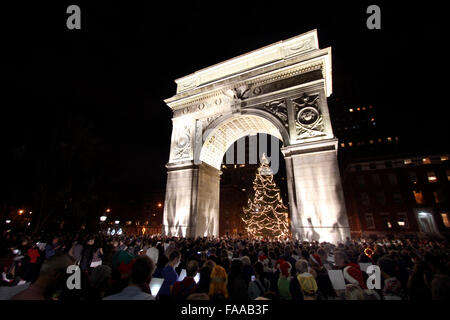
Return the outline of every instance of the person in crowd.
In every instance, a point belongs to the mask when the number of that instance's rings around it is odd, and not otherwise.
[[[264,277],[264,267],[262,263],[260,262],[256,262],[254,266],[255,276],[250,282],[248,288],[248,295],[250,299],[254,299],[260,296],[263,296],[265,293],[269,291],[270,287],[270,281]]]
[[[173,286],[178,279],[178,275],[175,269],[178,265],[180,261],[181,256],[179,251],[173,250],[171,252],[166,265],[162,271],[162,277],[164,281],[159,291],[158,295],[159,299],[166,299],[170,297]]]
[[[73,259],[66,253],[52,254],[47,260],[45,260],[40,270],[40,273],[36,281],[26,289],[12,297],[11,300],[48,300],[52,299],[54,294],[58,292],[61,288],[66,286],[67,273],[66,272],[68,267],[74,263]]]
[[[156,244],[157,244],[156,240],[153,240],[149,242],[149,246],[147,250],[146,251],[147,256],[156,264],[158,263],[159,254],[159,250],[156,248]]]
[[[149,286],[152,276],[154,269],[154,265],[151,259],[145,255],[141,255],[135,259],[133,264],[130,278],[129,285],[125,288],[119,293],[105,297],[103,300],[154,300],[155,298],[150,292]]]
[[[45,247],[45,255],[46,259],[47,259],[56,254],[59,248],[60,250],[60,245],[58,244],[59,240],[59,237],[55,236],[50,243],[47,243]]]
[[[190,295],[194,293],[197,288],[197,284],[194,278],[197,274],[198,270],[198,262],[195,260],[191,260],[187,263],[186,270],[186,277],[181,281],[176,281],[173,286],[171,295],[177,300],[184,300]]]
[[[285,300],[290,300],[292,299],[289,288],[291,279],[292,279],[291,273],[291,269],[292,267],[290,263],[284,260],[280,266],[280,273],[278,281],[278,290],[280,298],[280,299]]]
[[[300,286],[301,292],[304,300],[315,300],[317,296],[318,287],[314,277],[309,271],[308,261],[304,259],[300,259],[300,260],[296,262],[296,269],[298,270],[297,277],[296,277]]]
[[[224,300],[228,298],[227,281],[228,279],[227,274],[224,268],[218,265],[215,265],[211,272],[210,279],[209,293],[208,294],[211,300]]]
[[[332,299],[336,298],[336,293],[333,287],[329,277],[328,272],[323,266],[321,257],[317,254],[311,254],[309,263],[310,261],[311,268],[315,273],[315,278],[318,288],[318,300],[325,300]]]
[[[431,292],[433,300],[450,300],[450,279],[447,268],[443,265],[439,257],[435,256],[431,256],[428,263],[429,267],[434,275],[434,276],[431,282]]]
[[[103,299],[107,294],[107,292],[111,289],[111,285],[112,267],[105,265],[99,265],[93,269],[91,274],[89,278],[89,287],[87,295],[88,295],[87,300],[94,301],[98,301]]]
[[[248,285],[244,278],[243,271],[243,265],[242,260],[236,258],[232,260],[229,274],[228,279],[227,289],[229,293],[230,299],[235,300],[248,300]]]
[[[383,296],[385,300],[402,300],[403,296],[403,291],[402,286],[400,282],[396,277],[396,268],[395,261],[388,257],[382,257],[377,259],[382,275],[382,279],[384,280],[383,285]]]

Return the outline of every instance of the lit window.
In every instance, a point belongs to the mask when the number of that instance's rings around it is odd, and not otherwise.
[[[387,141],[390,142],[392,142],[392,138],[391,137],[387,137]]]
[[[365,215],[366,227],[369,229],[374,229],[375,227],[374,218],[373,220],[373,215],[370,213],[366,213]]]
[[[359,108],[358,106],[357,111],[360,111],[360,107]]]
[[[366,110],[366,107],[362,107],[362,110]]]
[[[345,147],[345,143],[342,143],[340,144],[343,149]]]
[[[442,216],[443,224],[446,226],[444,227],[450,228],[450,221],[448,215],[448,213],[441,213],[441,218]]]
[[[445,155],[444,155],[442,156],[441,157],[441,161],[448,161],[449,159],[449,157]]]
[[[349,110],[349,112],[353,112],[354,111],[351,107]]]
[[[399,227],[401,227],[403,229],[407,229],[409,227],[407,215],[405,212],[399,212],[401,213],[397,213],[398,217],[397,223]]]
[[[426,157],[428,158],[423,158],[422,160],[423,164],[431,164],[431,162],[430,158]]]
[[[240,164],[240,167],[245,167],[245,164]]]
[[[352,142],[348,142],[348,146],[352,147],[353,145],[353,143]]]
[[[405,159],[404,162],[405,166],[406,165],[412,164],[412,160],[410,159]]]
[[[427,172],[428,180],[431,183],[437,182],[437,178],[434,172],[433,171],[429,171]]]
[[[424,204],[424,199],[423,195],[421,191],[415,191],[414,189],[413,193],[417,204]]]
[[[369,140],[369,143],[372,144],[374,143],[374,140]]]

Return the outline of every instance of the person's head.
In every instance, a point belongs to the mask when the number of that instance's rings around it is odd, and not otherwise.
[[[348,256],[347,255],[344,251],[340,250],[339,250],[334,253],[335,263],[338,266],[336,267],[342,268],[346,266],[349,262]]]
[[[69,255],[65,253],[58,253],[49,258],[45,260],[41,267],[39,276],[37,281],[46,287],[46,289],[50,289],[62,286],[64,287],[67,276],[67,268],[74,263],[73,259]]]
[[[313,269],[317,270],[321,270],[322,268],[322,260],[318,254],[311,254],[310,257],[309,261]]]
[[[187,263],[186,270],[186,275],[189,277],[193,277],[197,274],[198,270],[198,262],[195,260],[191,260]]]
[[[218,295],[222,295],[226,298],[228,298],[227,283],[227,274],[224,268],[218,265],[216,265],[212,271],[210,277],[209,296],[212,297]]]
[[[132,269],[130,279],[131,283],[138,285],[149,284],[151,280],[153,272],[155,268],[154,264],[150,258],[146,255],[141,255],[135,259]]]
[[[381,271],[389,277],[394,277],[396,273],[396,264],[394,260],[388,257],[383,257],[378,260],[378,266],[379,266]]]
[[[247,266],[251,265],[251,261],[249,257],[248,256],[245,256],[241,257],[241,260],[243,264],[243,266]]]
[[[112,268],[106,265],[100,265],[93,269],[89,279],[89,284],[91,288],[95,289],[106,290],[110,285],[110,281],[112,273]]]
[[[264,270],[264,265],[259,261],[255,263],[254,268],[255,274],[258,276],[263,276]]]
[[[171,252],[168,258],[168,263],[175,267],[179,264],[181,257],[181,255],[179,251],[175,250]]]
[[[308,272],[308,263],[305,259],[301,259],[296,262],[295,267],[298,273],[303,273]]]

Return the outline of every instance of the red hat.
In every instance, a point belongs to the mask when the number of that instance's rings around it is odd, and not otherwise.
[[[282,263],[286,261],[285,260],[280,258],[280,259],[277,260],[275,264],[275,268],[279,268],[277,267],[281,266]]]
[[[321,267],[322,266],[322,262],[320,256],[316,254],[312,254],[311,256],[310,254],[310,257],[312,261],[313,262]]]
[[[343,272],[344,278],[349,282],[353,284],[358,284],[363,289],[367,289],[364,279],[363,275],[358,264],[350,263],[344,268]]]
[[[267,256],[266,256],[263,254],[259,256],[259,261],[263,262],[266,258],[267,260]]]
[[[280,265],[280,269],[282,274],[286,277],[290,276],[289,275],[289,273],[291,266],[289,262],[283,261]]]
[[[118,269],[121,275],[130,273],[136,259],[133,259],[127,264],[122,261],[119,266]]]

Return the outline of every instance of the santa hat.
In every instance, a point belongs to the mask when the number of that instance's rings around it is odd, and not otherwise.
[[[283,259],[278,259],[275,264],[275,268],[277,268],[278,270],[279,266],[281,266],[282,263],[286,261]]]
[[[310,257],[313,263],[314,263],[320,266],[321,268],[322,266],[322,262],[320,256],[316,254],[312,254],[311,256],[310,254]]]
[[[363,275],[358,264],[350,263],[343,269],[343,274],[345,279],[349,282],[353,284],[358,284],[361,288],[366,289],[366,286]]]
[[[290,276],[289,275],[289,270],[291,267],[290,263],[289,263],[285,261],[283,261],[280,265],[280,270],[282,274],[286,277]]]

